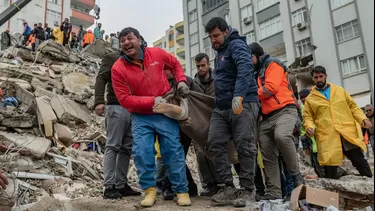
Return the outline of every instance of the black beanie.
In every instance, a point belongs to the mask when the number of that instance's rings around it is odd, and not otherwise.
[[[264,54],[264,50],[263,49],[258,43],[254,42],[250,44],[251,53],[255,55],[257,57],[259,57],[263,55]]]
[[[300,100],[301,99],[306,98],[310,93],[311,92],[307,89],[302,89],[299,93]]]

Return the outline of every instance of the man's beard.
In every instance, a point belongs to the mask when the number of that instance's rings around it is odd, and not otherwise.
[[[321,89],[325,87],[326,83],[326,81],[322,82],[319,82],[316,84],[317,88]]]

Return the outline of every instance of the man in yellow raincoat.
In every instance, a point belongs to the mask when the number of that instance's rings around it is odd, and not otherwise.
[[[313,80],[316,85],[309,96],[305,99],[305,106],[303,114],[304,124],[308,136],[312,137],[315,135],[317,147],[319,164],[324,167],[326,178],[337,178],[337,167],[341,165],[344,155],[352,162],[353,166],[357,169],[361,176],[372,177],[372,173],[367,161],[364,157],[362,151],[366,151],[366,147],[363,141],[363,137],[360,126],[367,128],[371,127],[371,123],[360,109],[352,98],[342,87],[326,82],[327,77],[326,70],[323,66],[316,66],[312,71]]]

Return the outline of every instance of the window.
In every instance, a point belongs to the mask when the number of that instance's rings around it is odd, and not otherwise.
[[[332,10],[340,7],[353,1],[354,0],[331,0],[331,4]]]
[[[194,10],[190,12],[189,15],[189,23],[190,23],[196,20],[197,18],[197,10]]]
[[[305,38],[307,39],[304,39],[300,41],[296,42],[297,53],[299,57],[304,57],[309,55],[313,52],[313,48],[312,47],[310,38]]]
[[[175,48],[174,47],[170,47],[169,50],[169,52],[173,53],[175,50]]]
[[[248,45],[254,42],[256,42],[255,38],[255,34],[253,31],[245,34],[246,38],[246,41]]]
[[[206,53],[209,57],[211,64],[214,59],[215,59],[216,55],[215,50],[213,50],[211,46],[209,46],[204,49],[204,53]]]
[[[227,0],[202,0],[202,3],[203,13],[207,12],[214,9],[215,8],[219,6],[225,2],[229,1]]]
[[[276,3],[280,1],[278,0],[257,0],[257,10],[259,11],[271,6]]]
[[[168,38],[169,42],[170,41],[174,39],[174,32],[172,31],[170,31]]]
[[[163,45],[164,47],[165,49],[166,47],[166,43],[165,41]]]
[[[60,25],[61,19],[61,13],[59,13],[55,11],[47,9],[47,15],[46,20],[49,21],[53,22],[55,24],[56,21],[58,25],[59,23]]]
[[[248,5],[240,9],[241,18],[241,22],[244,18],[248,17],[251,17],[252,15],[252,10],[251,5]]]
[[[360,36],[360,34],[357,20],[356,20],[349,22],[336,27],[336,33],[338,42],[340,43],[358,36]]]
[[[198,35],[198,33],[196,32],[190,35],[190,45],[192,45],[198,43],[198,38],[199,40]]]
[[[282,31],[282,24],[280,15],[273,18],[267,20],[259,24],[260,40],[261,40]]]
[[[59,0],[49,0],[47,1],[55,4],[59,4]]]
[[[307,22],[308,20],[306,8],[301,8],[303,9],[300,9],[292,13],[292,26],[296,26],[298,23]]]
[[[341,61],[341,64],[344,78],[346,76],[348,76],[353,75],[358,73],[363,72],[366,70],[366,65],[364,57],[364,55],[361,55],[359,56]]]

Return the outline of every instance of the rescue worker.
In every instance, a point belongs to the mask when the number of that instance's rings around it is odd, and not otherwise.
[[[62,45],[63,43],[63,37],[64,37],[63,33],[60,28],[61,27],[56,27],[52,32],[52,36],[53,36],[55,41],[60,44]]]
[[[203,151],[197,144],[193,143],[194,149],[196,153],[199,171],[201,178],[202,187],[201,196],[206,196],[211,197],[218,192],[217,182],[215,176],[215,169],[214,164],[211,160],[207,158]],[[194,82],[199,86],[202,91],[202,93],[210,96],[214,97],[214,84],[213,71],[210,66],[210,60],[208,55],[204,53],[200,53],[195,56],[195,63],[197,70],[197,72],[194,78]]]
[[[11,46],[11,39],[10,30],[7,28],[1,35],[1,50],[5,50],[6,49],[10,46]]]
[[[45,40],[51,39],[50,38],[52,34],[52,30],[48,25],[48,23],[45,23],[44,29],[45,31]]]
[[[94,38],[95,42],[97,39],[103,39],[103,35],[101,31],[102,24],[100,23],[98,23],[94,30],[94,37],[95,39]]]
[[[79,41],[79,50],[81,50],[83,45],[82,46],[83,38],[84,36],[87,32],[84,30],[82,25],[80,25],[80,28],[78,32],[78,36],[77,34]]]
[[[35,38],[35,49],[37,50],[40,44],[45,40],[46,36],[45,37],[45,32],[42,26],[42,23],[38,23],[38,26],[35,28],[33,33]]]
[[[26,45],[27,42],[31,33],[31,29],[27,22],[25,20],[23,23],[24,29],[23,33],[24,39],[22,43],[24,45]]]
[[[169,118],[162,114],[154,114],[153,107],[166,102],[162,97],[171,89],[168,83],[167,75],[164,72],[164,68],[170,69],[177,82],[177,91],[182,95],[188,94],[189,88],[186,83],[186,79],[183,68],[177,59],[162,49],[143,47],[138,30],[129,27],[122,30],[120,34],[120,43],[122,51],[121,56],[112,67],[112,84],[117,98],[122,106],[132,113],[133,154],[141,188],[145,191],[145,196],[140,205],[143,207],[151,207],[155,203],[156,197],[156,185],[154,177],[155,171],[155,151],[154,146],[155,136],[158,135],[161,150],[161,154],[163,161],[167,168],[168,176],[172,184],[172,189],[177,195],[177,203],[181,206],[188,206],[192,204],[188,193],[188,183],[186,176],[185,158],[183,148],[180,142],[179,131],[179,125],[177,121]]]
[[[69,43],[70,35],[72,31],[72,25],[69,23],[69,19],[67,18],[65,18],[64,22],[61,24],[60,29],[63,33],[63,44],[64,46],[68,44]]]
[[[88,30],[88,32],[84,35],[82,43],[82,47],[84,48],[89,45],[93,43],[94,41],[94,33],[93,35],[92,30]]]
[[[367,133],[369,137],[369,141],[374,154],[375,154],[374,137],[374,109],[372,105],[369,104],[365,106],[365,113],[368,119],[371,121],[372,127],[370,127],[367,129]]]
[[[131,132],[131,115],[126,109],[121,106],[113,90],[111,78],[111,70],[113,65],[120,56],[120,51],[115,51],[104,56],[99,72],[96,79],[95,88],[95,111],[97,115],[102,116],[105,114],[105,119],[107,139],[104,156],[104,184],[105,188],[104,193],[104,198],[109,199],[117,199],[128,196],[137,196],[141,194],[133,190],[127,183],[127,176],[132,147],[133,138]],[[107,91],[106,100],[104,99],[106,87]]]
[[[246,207],[246,201],[253,200],[254,182],[256,159],[256,149],[254,133],[259,110],[259,102],[257,96],[257,87],[254,75],[253,66],[251,60],[251,53],[246,43],[246,38],[239,35],[238,31],[230,27],[224,19],[219,17],[214,17],[205,25],[205,30],[209,35],[213,48],[217,53],[215,65],[214,89],[215,95],[215,107],[211,116],[208,140],[209,149],[215,167],[218,185],[221,190],[213,196],[211,200],[213,205],[233,205],[236,207]],[[244,190],[239,191],[235,188],[230,164],[227,157],[227,144],[233,138],[240,164],[240,173],[239,175],[240,185]]]
[[[304,125],[306,129],[306,134],[310,137],[316,137],[319,164],[325,168],[325,178],[338,179],[337,167],[341,165],[344,155],[352,162],[353,166],[357,169],[361,176],[372,177],[372,173],[368,163],[362,152],[366,150],[361,131],[360,125],[365,128],[370,128],[372,124],[357,105],[349,94],[341,87],[326,81],[327,77],[326,69],[322,66],[315,66],[311,73],[315,86],[311,93],[306,99],[303,115]]]
[[[259,141],[260,151],[262,155],[266,180],[266,195],[260,196],[260,200],[267,200],[282,199],[282,189],[280,178],[280,173],[279,163],[281,154],[285,162],[287,169],[292,176],[294,183],[294,188],[305,183],[300,172],[296,148],[296,139],[294,131],[299,130],[300,122],[297,109],[296,100],[294,97],[293,91],[287,79],[286,67],[277,59],[269,56],[257,42],[250,45],[254,67],[258,74],[258,97],[262,105],[261,109],[262,119],[260,123],[260,129]]]

